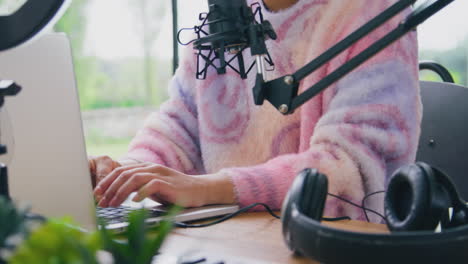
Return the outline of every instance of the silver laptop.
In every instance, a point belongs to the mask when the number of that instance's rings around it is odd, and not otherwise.
[[[11,196],[16,202],[30,205],[33,212],[48,217],[60,217],[69,216],[84,229],[92,230],[96,228],[96,214],[84,140],[83,130],[69,41],[64,34],[52,33],[43,36],[31,44],[0,53],[0,78],[14,80],[24,89],[16,96],[6,98],[5,106],[1,109],[0,120],[1,133],[0,142],[7,145],[8,154],[0,157],[0,161],[6,164],[8,168]],[[238,210],[238,206],[230,205],[215,205],[185,210],[175,217],[175,221],[188,221],[228,214]],[[118,231],[124,230],[128,223],[115,221],[106,225],[106,228]],[[161,221],[161,217],[149,218],[149,222]],[[149,204],[151,210],[159,212],[161,208],[154,209],[153,204]]]

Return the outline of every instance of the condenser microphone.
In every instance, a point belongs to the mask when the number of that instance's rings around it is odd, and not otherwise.
[[[222,74],[226,73],[226,68],[230,68],[239,74],[241,78],[245,79],[256,63],[257,65],[257,72],[264,78],[266,69],[265,62],[273,68],[274,65],[266,47],[265,41],[268,39],[276,39],[276,34],[269,21],[264,20],[261,11],[261,7],[258,3],[248,6],[245,0],[208,0],[209,12],[200,14],[199,18],[201,25],[193,27],[197,38],[186,44],[193,43],[194,50],[197,50],[197,70],[196,75],[197,79],[206,79],[207,69],[211,67],[215,68],[218,74]],[[251,54],[256,59],[248,67],[244,64],[243,51],[250,47]],[[183,44],[180,40],[180,34],[184,29],[179,31],[178,37],[179,43]]]

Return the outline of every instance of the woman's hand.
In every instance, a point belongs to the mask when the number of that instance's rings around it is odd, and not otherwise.
[[[96,156],[98,157],[89,156],[88,161],[92,180],[93,188],[103,179],[110,173],[115,169],[123,165],[135,164],[139,162],[133,160],[127,160],[118,162],[114,160],[108,156]]]
[[[141,163],[132,165],[118,167],[105,177],[97,186],[94,193],[96,198],[99,202],[98,205],[102,207],[114,207],[118,206],[133,192],[138,192],[133,200],[138,202],[148,197],[163,204],[177,204],[186,207],[196,207],[211,204],[231,204],[235,202],[233,185],[229,177],[217,174],[201,175],[194,176],[185,174],[169,168],[151,163]]]

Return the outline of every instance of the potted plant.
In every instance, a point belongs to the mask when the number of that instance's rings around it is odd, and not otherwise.
[[[19,210],[10,202],[0,199],[0,263],[23,264],[38,263],[49,264],[94,264],[103,263],[100,252],[106,251],[110,263],[119,264],[150,264],[157,253],[165,238],[172,229],[172,222],[168,220],[160,222],[157,226],[149,228],[146,222],[148,215],[145,210],[136,210],[129,215],[129,225],[127,231],[120,235],[112,233],[105,229],[90,233],[86,233],[77,228],[71,219],[50,219],[43,223],[38,224],[37,221],[28,218],[27,210]],[[171,219],[179,209],[174,207],[167,215],[167,219]]]

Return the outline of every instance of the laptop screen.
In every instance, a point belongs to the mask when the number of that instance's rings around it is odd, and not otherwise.
[[[1,110],[0,126],[1,130],[1,143],[7,145],[8,153],[0,158],[8,167],[11,197],[18,203],[32,205],[32,211],[48,217],[57,217],[70,216],[80,225],[88,229],[95,229],[94,203],[85,147],[79,103],[75,81],[70,44],[66,36],[62,34],[45,34],[33,43],[0,53],[0,77],[6,79],[13,80],[23,88],[17,96],[6,98],[4,106]]]

